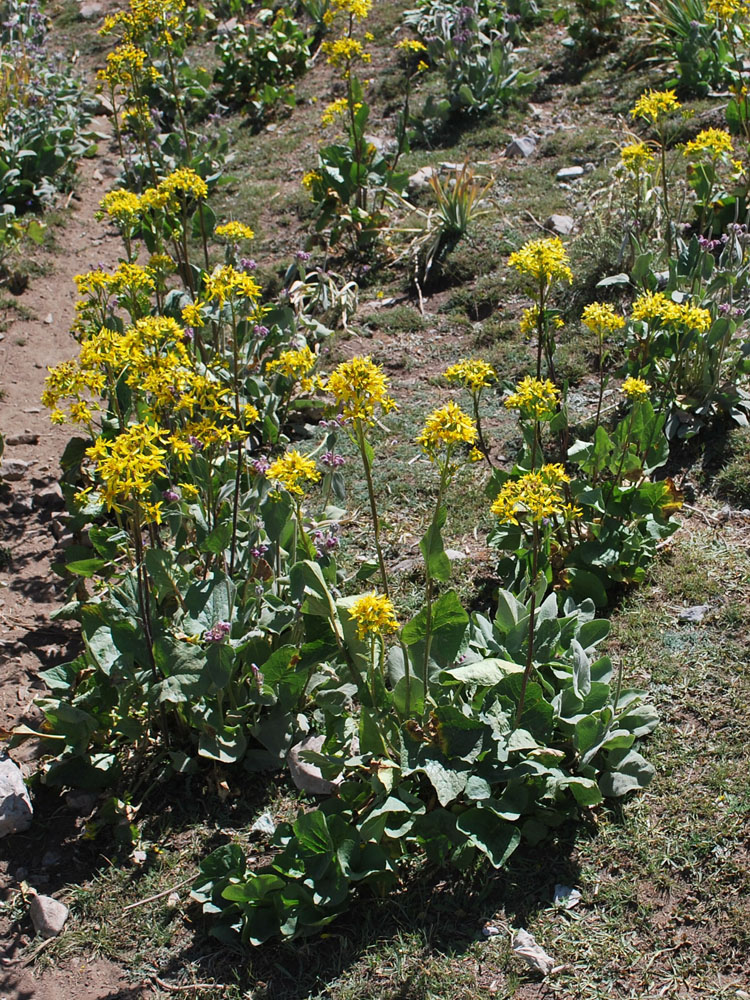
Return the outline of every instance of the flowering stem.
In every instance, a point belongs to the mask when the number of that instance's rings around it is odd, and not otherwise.
[[[480,449],[490,468],[494,469],[494,464],[490,458],[489,449],[484,438],[481,425],[481,421],[479,409],[479,398],[481,393],[481,389],[480,392],[472,392],[472,399],[474,419],[477,429],[477,436]]]
[[[665,234],[668,259],[672,257],[672,236],[668,192],[667,176],[666,167],[666,150],[663,130],[660,139],[662,187],[665,215],[666,229]]]
[[[380,540],[379,520],[373,484],[370,459],[362,420],[355,420],[355,432],[356,440],[362,459],[365,473],[374,534],[374,539],[379,565],[382,585],[385,596],[389,598],[388,576]]]
[[[133,529],[136,563],[136,576],[138,597],[152,676],[154,682],[159,678],[153,652],[153,643],[150,613],[150,595],[147,572],[144,563],[143,545],[139,512],[139,506],[136,501],[133,506]]]
[[[426,600],[425,611],[426,615],[425,628],[425,642],[423,667],[425,699],[427,699],[429,687],[429,660],[432,637],[432,610],[434,583],[428,556],[425,560],[426,588]],[[451,447],[448,446],[445,462],[441,469],[441,475],[438,495],[430,530],[430,535],[434,535],[437,530],[437,523],[442,507],[445,494],[450,478],[450,467]]]
[[[514,729],[519,727],[523,711],[526,691],[533,667],[534,636],[536,603],[536,580],[538,564],[539,539],[537,522],[533,522],[533,546],[531,584],[532,590],[530,607],[529,628],[527,644],[527,657],[515,720]]]

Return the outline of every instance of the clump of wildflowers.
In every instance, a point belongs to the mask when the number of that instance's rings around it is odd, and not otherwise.
[[[567,252],[559,237],[553,237],[528,242],[518,251],[511,254],[508,260],[509,265],[516,268],[520,273],[532,277],[537,281],[548,284],[556,280],[563,280],[571,282],[573,277]]]
[[[560,486],[571,481],[560,464],[546,464],[538,471],[528,473],[515,480],[509,479],[503,486],[493,502],[490,509],[502,524],[520,525],[520,518],[527,517],[534,524],[556,516],[564,516],[571,519],[580,516],[580,510],[566,503]]]
[[[646,398],[649,394],[651,390],[651,386],[644,380],[640,378],[630,376],[622,383],[622,391],[629,400],[634,401],[639,401]]]
[[[630,112],[632,118],[643,118],[654,124],[681,108],[681,105],[677,98],[674,90],[658,91],[650,89],[641,95]]]
[[[654,155],[652,151],[645,142],[641,141],[629,144],[621,148],[620,153],[621,162],[626,169],[636,173],[654,161]]]
[[[247,225],[237,221],[232,221],[216,226],[214,231],[216,236],[226,239],[233,242],[238,242],[242,240],[250,240],[254,238],[254,231]]]
[[[462,359],[444,371],[444,376],[449,382],[462,385],[472,392],[476,392],[493,384],[497,377],[495,370],[489,363],[480,359]]]
[[[417,437],[417,442],[432,461],[438,461],[442,453],[450,452],[456,444],[463,443],[473,445],[477,438],[477,429],[474,420],[455,403],[451,401],[444,406],[435,410],[428,416],[421,434]]]
[[[615,311],[613,307],[607,303],[593,302],[584,308],[581,319],[583,324],[593,333],[602,339],[618,330],[623,329],[625,325],[625,319]]]

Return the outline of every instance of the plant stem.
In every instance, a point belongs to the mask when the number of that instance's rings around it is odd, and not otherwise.
[[[536,594],[535,586],[537,573],[539,540],[537,523],[533,522],[533,531],[532,579],[531,584],[532,590],[530,607],[529,630],[527,644],[527,657],[515,720],[514,728],[518,728],[522,717],[527,687],[533,668],[534,635],[535,629]]]
[[[356,420],[355,425],[355,438],[362,458],[365,474],[374,534],[374,539],[379,565],[384,595],[389,598],[388,576],[380,540],[379,520],[372,477],[371,465],[367,450],[364,426],[361,420]]]

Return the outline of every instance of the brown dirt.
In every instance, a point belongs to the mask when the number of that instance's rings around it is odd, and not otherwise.
[[[89,961],[79,958],[60,964],[56,969],[47,969],[41,974],[35,974],[29,969],[14,971],[0,972],[0,996],[5,1000],[59,1000],[66,997],[76,1000],[139,1000],[147,995],[153,995],[150,988],[133,987],[127,983],[123,971],[112,963],[102,960]]]

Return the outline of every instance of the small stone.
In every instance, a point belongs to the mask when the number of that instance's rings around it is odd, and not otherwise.
[[[276,826],[270,814],[266,812],[261,815],[251,826],[250,831],[260,833],[271,836],[275,833]]]
[[[18,515],[25,515],[29,513],[33,510],[33,500],[29,497],[23,497],[21,498],[15,499],[11,506],[11,512]]]
[[[529,158],[534,152],[537,145],[536,139],[531,136],[524,136],[512,140],[507,146],[505,150],[505,156],[508,158]]]
[[[54,321],[54,318],[52,313],[48,313],[44,319],[43,322],[47,325],[52,325]]]
[[[50,938],[58,935],[62,930],[69,914],[67,906],[51,897],[34,893],[30,902],[30,916],[35,929],[42,938]]]
[[[38,507],[46,509],[60,509],[64,507],[64,500],[61,488],[58,482],[53,482],[46,487],[36,492],[34,496],[34,504]]]
[[[99,169],[95,169],[92,175],[93,179],[100,181],[104,181],[104,176]],[[96,240],[91,240],[92,244],[97,244]],[[100,245],[101,240],[98,241]]]
[[[40,435],[29,432],[25,432],[18,435],[10,436],[5,439],[5,444],[9,446],[32,445],[38,444]]]
[[[101,4],[95,2],[83,3],[79,9],[80,17],[84,20],[92,20],[100,16],[103,12],[103,8]]]
[[[544,228],[560,236],[569,235],[572,231],[575,225],[575,221],[572,217],[567,215],[553,214],[545,221]]]
[[[488,921],[482,926],[482,932],[483,936],[488,938],[490,937],[497,936],[501,934],[501,929],[495,925]]]
[[[4,480],[9,482],[18,481],[24,478],[30,467],[31,462],[14,459],[6,459],[0,463],[0,480]]]
[[[682,610],[679,614],[678,619],[679,623],[701,623],[710,609],[710,604],[704,604],[690,607]]]
[[[33,814],[33,809],[28,791],[25,785],[21,771],[18,767],[6,754],[0,757],[0,838],[27,830],[31,825]]]
[[[563,168],[557,172],[556,177],[557,181],[568,181],[576,179],[584,175],[584,168],[580,166],[573,166],[571,167]]]
[[[180,897],[178,891],[172,891],[167,898],[166,905],[168,909],[173,910],[177,908],[180,902]]]
[[[287,756],[287,763],[293,782],[298,789],[316,795],[329,795],[335,792],[344,778],[339,777],[336,781],[330,781],[324,778],[320,769],[314,764],[306,762],[301,759],[300,754],[305,751],[320,752],[325,741],[325,736],[319,735],[317,736],[308,736],[299,743],[292,747]]]
[[[519,957],[533,970],[539,972],[543,976],[549,975],[554,967],[554,961],[536,942],[533,935],[521,928],[514,935],[512,946],[513,953]]]
[[[408,178],[408,190],[413,193],[425,190],[429,187],[430,179],[437,174],[436,168],[428,165],[420,168]]]

